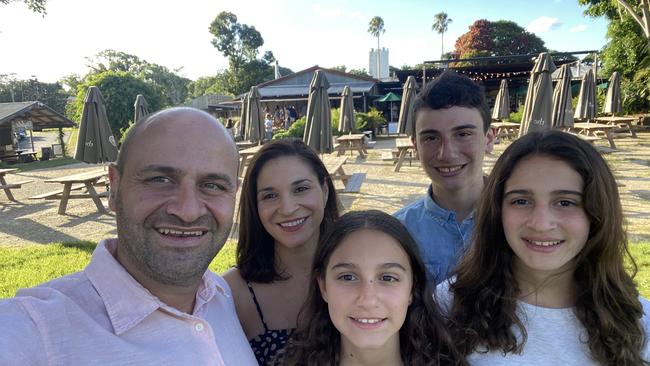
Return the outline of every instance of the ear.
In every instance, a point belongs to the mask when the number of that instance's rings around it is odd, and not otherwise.
[[[117,193],[120,181],[120,175],[115,164],[111,164],[108,168],[109,184],[109,197],[108,199],[109,207],[113,212],[117,212],[117,205],[116,201]]]
[[[326,303],[328,302],[326,288],[325,284],[325,280],[321,277],[319,276],[317,279],[319,288],[323,299]]]
[[[487,132],[486,135],[486,144],[485,151],[488,155],[491,153],[494,147],[495,134],[495,130],[491,127],[489,127]]]
[[[323,203],[325,207],[326,205],[328,200],[329,194],[329,188],[327,183],[326,182],[322,185],[323,195]]]
[[[418,159],[419,160],[418,148],[417,143],[417,135],[413,135],[415,136],[411,136],[410,139],[414,147],[415,152]]]

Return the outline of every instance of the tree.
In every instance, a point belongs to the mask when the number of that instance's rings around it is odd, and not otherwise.
[[[640,26],[647,41],[650,45],[650,0],[616,0],[612,1],[596,0],[577,0],[582,5],[588,5],[588,9],[584,13],[594,17],[605,16],[611,20],[616,19],[622,19],[625,12]]]
[[[483,19],[475,21],[469,28],[469,31],[458,38],[455,45],[454,54],[456,58],[467,58],[481,56],[502,56],[522,54],[536,54],[547,50],[543,40],[511,21],[504,20],[493,22]]]
[[[65,91],[60,83],[44,83],[35,78],[24,80],[17,80],[14,74],[0,74],[0,103],[7,102],[16,102],[39,101],[47,105],[59,113],[64,114],[67,101],[69,95]]]
[[[448,30],[448,26],[453,20],[450,18],[448,18],[448,14],[444,12],[440,12],[434,16],[434,22],[432,26],[432,30],[436,31],[437,33],[441,35],[441,60],[444,56],[444,33]]]
[[[82,113],[86,91],[90,86],[94,86],[98,87],[104,97],[106,110],[111,129],[117,140],[121,138],[121,131],[126,130],[132,120],[134,113],[134,102],[137,95],[140,94],[144,95],[148,102],[150,111],[155,111],[161,109],[164,105],[165,97],[159,89],[127,72],[110,70],[99,73],[88,75],[83,83],[79,84],[76,97],[75,103],[68,106],[67,114],[69,118],[79,122]]]
[[[381,77],[380,76],[380,45],[379,40],[381,34],[385,33],[384,22],[382,18],[378,16],[374,16],[370,21],[368,31],[372,36],[377,38],[377,78]]]
[[[229,12],[223,11],[214,19],[209,28],[210,33],[214,36],[211,42],[222,54],[228,58],[231,71],[237,74],[244,63],[255,60],[257,56],[258,50],[264,43],[262,36],[253,26],[238,23],[236,15]]]
[[[365,68],[360,68],[362,69],[352,69],[348,71],[348,73],[353,75],[360,76],[371,77],[368,72]]]
[[[93,74],[98,74],[107,71],[116,71],[128,73],[144,81],[151,83],[154,87],[159,88],[166,97],[165,105],[176,105],[181,103],[188,98],[187,87],[191,80],[177,75],[181,69],[171,71],[166,67],[154,63],[150,63],[136,56],[119,51],[108,49],[98,53],[93,57],[87,59],[89,62],[88,66]]]
[[[46,15],[46,8],[45,8],[47,0],[0,0],[0,3],[4,4],[8,4],[13,2],[17,2],[21,1],[25,3],[29,9],[37,13],[39,13],[43,15],[43,16]]]

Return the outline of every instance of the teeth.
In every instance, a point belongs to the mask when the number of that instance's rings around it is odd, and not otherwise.
[[[304,218],[302,218],[300,219],[288,222],[282,223],[280,223],[280,226],[285,227],[294,227],[301,224],[307,219]]]
[[[164,228],[160,228],[162,229],[158,229],[158,232],[164,235],[182,236],[185,237],[194,237],[202,236],[204,232],[200,231],[181,231]]]
[[[560,241],[540,241],[528,240],[533,244],[539,246],[547,247],[550,246],[558,245],[562,242]]]
[[[448,173],[455,172],[461,169],[462,167],[462,165],[458,166],[452,167],[438,167],[437,169],[442,172],[444,173]]]
[[[358,318],[353,318],[357,321],[361,323],[368,324],[375,324],[380,322],[382,320],[380,319],[376,319]]]

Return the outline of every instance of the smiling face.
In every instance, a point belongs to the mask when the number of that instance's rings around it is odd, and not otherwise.
[[[315,246],[318,240],[320,228],[323,217],[328,195],[327,186],[320,183],[316,175],[307,163],[295,156],[286,156],[270,160],[261,169],[257,179],[257,201],[259,218],[267,232],[274,238],[276,245],[282,245],[289,248],[294,248],[309,244]]]
[[[327,302],[331,321],[341,334],[342,352],[355,354],[370,350],[378,349],[399,352],[399,331],[405,320],[412,297],[413,280],[410,262],[406,253],[395,239],[385,233],[373,230],[364,229],[352,233],[344,238],[332,254],[326,266],[324,278],[319,278],[319,286],[323,299]]]
[[[524,158],[516,166],[505,184],[502,206],[502,217],[504,232],[509,245],[516,255],[514,265],[516,271],[528,278],[543,279],[553,274],[564,273],[570,274],[575,266],[574,259],[584,246],[588,238],[590,225],[589,220],[583,206],[583,193],[584,183],[582,178],[568,163],[548,156],[541,155]]]
[[[413,141],[419,157],[425,171],[431,180],[435,190],[441,194],[461,191],[468,187],[482,187],[483,172],[482,168],[484,155],[492,151],[494,135],[490,128],[486,135],[483,130],[483,121],[478,109],[454,106],[449,108],[439,109],[422,108],[416,115],[416,137]]]
[[[229,138],[216,122],[204,114],[189,110],[165,112],[154,118],[135,136],[120,174],[116,166],[111,166],[109,173],[112,193],[108,203],[116,213],[118,237],[117,260],[140,282],[153,281],[161,284],[180,285],[195,284],[202,276],[210,262],[225,242],[231,229],[237,185],[237,165],[236,150]]]

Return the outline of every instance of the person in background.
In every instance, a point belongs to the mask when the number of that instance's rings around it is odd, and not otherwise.
[[[222,278],[208,270],[208,266],[225,242],[231,229],[238,181],[238,156],[236,147],[223,126],[207,113],[192,108],[171,108],[148,116],[129,131],[123,143],[116,162],[109,167],[110,190],[109,205],[116,212],[117,238],[102,240],[94,250],[91,261],[83,271],[56,279],[33,288],[20,290],[14,299],[0,301],[0,365],[9,365],[256,365],[255,359],[238,320],[229,286]],[[193,144],[188,150],[187,141]]]
[[[401,209],[394,214],[406,226],[420,248],[430,281],[436,284],[444,280],[468,247],[474,226],[474,209],[483,188],[484,177],[483,162],[485,154],[492,152],[494,135],[490,127],[491,118],[483,89],[470,79],[448,70],[428,84],[418,95],[414,106],[415,120],[415,135],[411,137],[420,162],[431,182],[425,196]]]
[[[391,365],[465,365],[464,360],[458,354],[444,325],[444,320],[433,300],[431,290],[427,283],[425,268],[419,256],[419,250],[405,227],[395,218],[381,211],[372,210],[347,213],[327,229],[320,241],[315,256],[308,300],[300,314],[297,330],[288,353],[288,365]]]
[[[629,250],[625,232],[623,214],[616,181],[607,164],[593,146],[578,137],[558,131],[528,133],[514,141],[497,160],[478,204],[474,242],[450,281],[439,285],[438,292],[446,305],[450,328],[456,344],[472,365],[647,365],[650,358],[648,339],[650,302],[640,297],[632,277],[637,270]]]
[[[338,216],[336,193],[330,176],[316,153],[299,139],[281,139],[265,144],[253,158],[244,179],[239,209],[239,236],[236,255],[236,267],[228,271],[224,276],[232,288],[238,316],[260,366],[282,364],[284,347],[295,327],[299,309],[305,301],[310,283],[311,264],[318,240],[321,234]]]
[[[271,141],[273,136],[273,119],[271,114],[267,113],[265,119],[265,135],[266,141]]]

